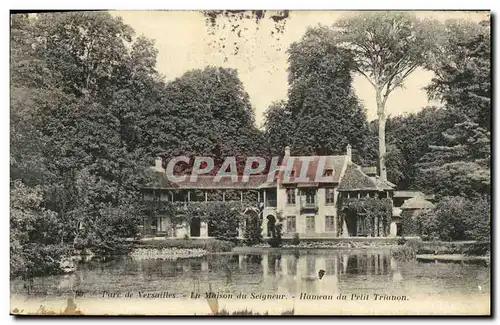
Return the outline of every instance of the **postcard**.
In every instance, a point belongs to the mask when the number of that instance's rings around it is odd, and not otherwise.
[[[491,36],[489,11],[418,11],[244,10],[152,11],[89,11],[10,13],[10,314],[15,315],[138,315],[142,316],[297,315],[491,315]]]

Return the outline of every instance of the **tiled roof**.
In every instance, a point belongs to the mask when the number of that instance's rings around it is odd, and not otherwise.
[[[185,181],[177,182],[171,182],[165,173],[159,172],[155,172],[155,178],[153,182],[144,188],[182,189],[253,189],[269,187],[271,184],[267,182],[267,175],[250,175],[247,182],[242,181],[242,176],[238,176],[238,180],[233,182],[232,177],[223,177],[219,180],[215,181],[215,176],[199,175],[194,183],[190,181],[190,175],[186,175]]]
[[[351,163],[347,166],[346,171],[340,182],[338,189],[340,191],[375,191],[394,190],[395,185],[389,182],[383,180],[378,177],[371,177],[367,175],[362,171],[361,167],[355,164]]]
[[[290,156],[289,159],[293,159],[293,165],[292,169],[294,173],[294,176],[290,176],[288,180],[286,179],[283,171],[277,172],[277,177],[281,182],[281,184],[300,184],[304,185],[309,183],[316,184],[316,174],[321,162],[324,158],[325,164],[323,171],[329,170],[333,171],[331,176],[326,176],[320,175],[321,178],[325,177],[329,177],[329,183],[338,183],[340,179],[342,169],[348,156]],[[299,179],[301,171],[303,165],[308,163],[305,178],[309,178],[309,181],[304,181]],[[285,161],[281,164],[284,165]],[[309,159],[308,162],[305,160]]]

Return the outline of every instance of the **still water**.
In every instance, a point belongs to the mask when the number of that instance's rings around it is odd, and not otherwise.
[[[15,295],[26,295],[33,298],[78,296],[87,297],[107,297],[128,292],[145,294],[150,293],[175,295],[175,298],[190,298],[193,294],[211,291],[229,295],[241,293],[262,295],[267,294],[281,294],[296,298],[302,293],[324,295],[352,294],[365,295],[383,294],[410,297],[414,294],[421,295],[490,293],[490,268],[484,265],[449,263],[398,262],[391,258],[389,250],[284,250],[280,252],[263,252],[252,254],[211,254],[201,258],[172,261],[158,260],[146,260],[138,261],[125,257],[104,261],[96,261],[80,262],[75,273],[69,275],[51,276],[36,278],[28,287],[23,281],[17,280],[11,282],[11,293]],[[320,279],[318,275],[321,269],[324,274]]]

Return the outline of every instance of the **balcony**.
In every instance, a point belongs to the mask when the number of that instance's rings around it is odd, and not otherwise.
[[[312,211],[316,212],[318,209],[318,205],[316,200],[311,200],[313,201],[307,200],[301,200],[300,203],[300,210],[303,211]]]
[[[277,207],[277,200],[266,200],[264,208],[265,207],[267,208],[272,207]]]

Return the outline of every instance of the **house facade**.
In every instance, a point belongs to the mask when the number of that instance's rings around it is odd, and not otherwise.
[[[246,208],[241,213],[252,214],[261,219],[263,238],[272,237],[272,232],[277,222],[282,225],[283,238],[292,238],[296,233],[303,239],[314,239],[344,237],[387,237],[396,236],[396,225],[385,224],[386,220],[372,220],[370,228],[363,213],[354,213],[341,204],[349,199],[362,198],[387,199],[393,200],[395,185],[382,180],[377,176],[374,168],[362,168],[351,161],[351,147],[347,146],[346,155],[318,156],[291,156],[289,146],[285,150],[283,161],[293,162],[289,169],[279,171],[270,179],[267,174],[250,176],[247,181],[235,181],[227,177],[215,182],[215,176],[199,175],[196,182],[187,181],[172,183],[168,181],[161,159],[157,159],[153,168],[156,178],[155,182],[142,189],[143,200],[152,204],[173,204],[181,207],[175,212],[161,212],[145,217],[143,225],[143,233],[147,236],[163,236],[181,238],[188,236],[192,238],[207,238],[212,236],[209,221],[191,217],[190,222],[184,221],[175,214],[182,214],[182,208],[190,204],[207,204],[211,202],[238,202]],[[243,237],[243,232],[241,228],[238,233]]]

